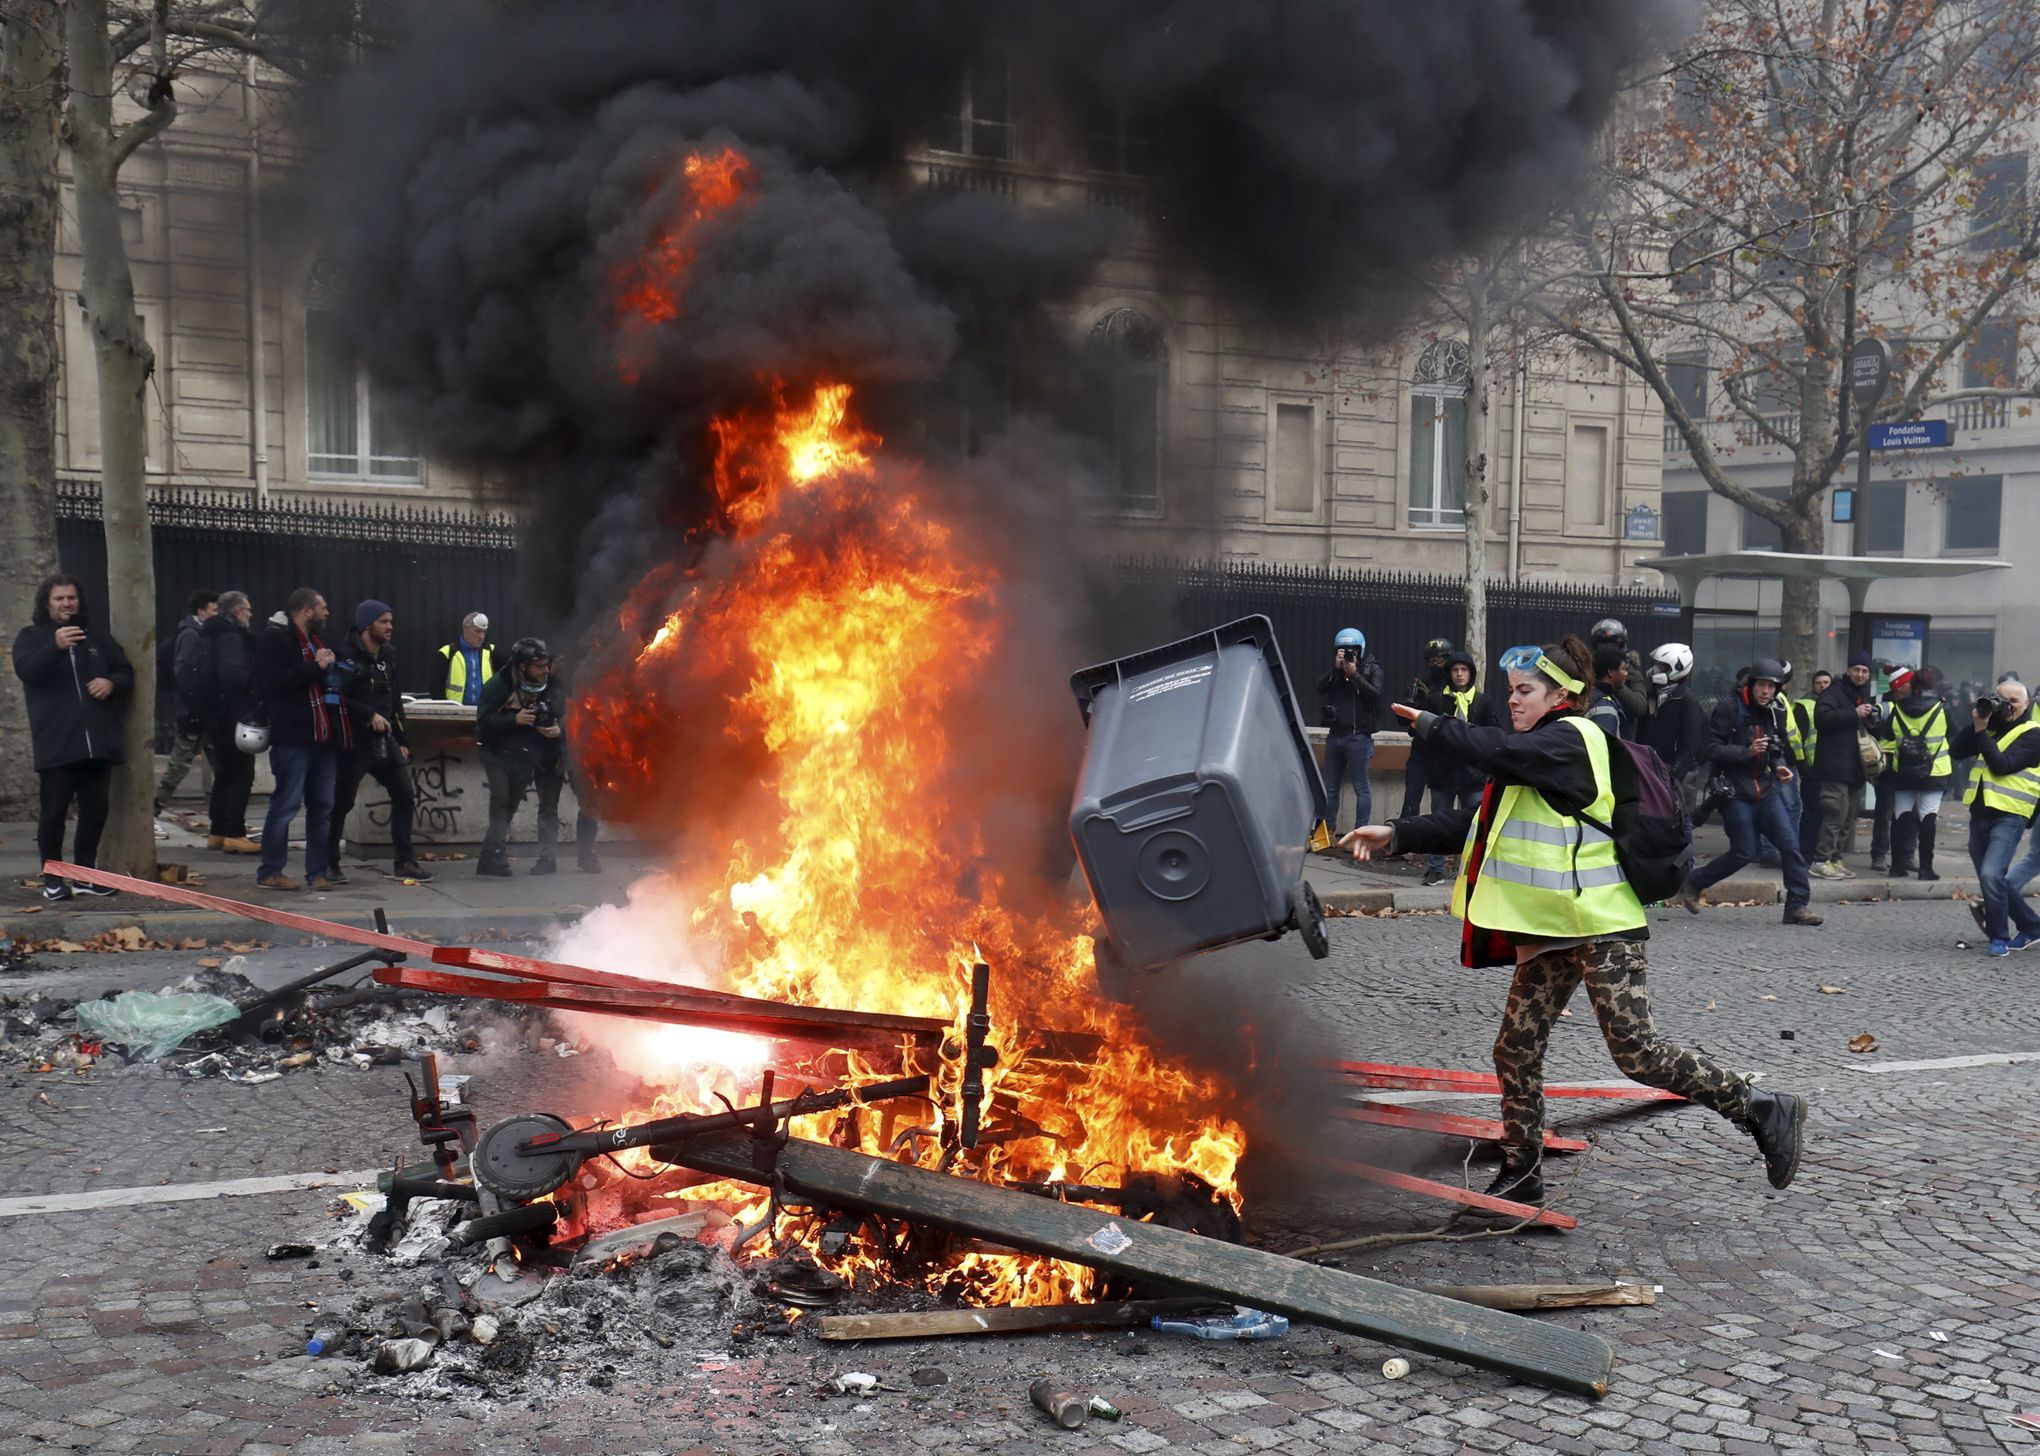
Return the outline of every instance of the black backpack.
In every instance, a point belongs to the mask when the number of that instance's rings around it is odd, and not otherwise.
[[[1581,812],[1574,816],[1611,836],[1628,885],[1646,905],[1669,897],[1683,886],[1693,867],[1692,823],[1679,787],[1659,755],[1650,746],[1609,736],[1610,766],[1615,800],[1610,824]]]
[[[1935,755],[1931,746],[1922,734],[1910,731],[1894,708],[1892,722],[1896,745],[1894,768],[1900,781],[1908,783],[1921,783],[1930,779]],[[1935,708],[1930,708],[1921,729],[1931,727]]]

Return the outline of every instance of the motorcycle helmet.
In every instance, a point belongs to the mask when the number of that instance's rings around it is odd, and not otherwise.
[[[1335,636],[1334,645],[1339,648],[1353,648],[1363,653],[1366,649],[1366,640],[1364,634],[1357,628],[1347,627],[1339,630]]]
[[[1450,657],[1454,650],[1454,645],[1450,640],[1440,637],[1429,639],[1426,643],[1424,649],[1424,656],[1427,660],[1434,657]]]
[[[235,731],[235,745],[240,751],[253,755],[263,753],[270,747],[271,731],[266,723],[238,722]]]
[[[1764,680],[1770,681],[1775,685],[1782,685],[1788,678],[1789,672],[1785,664],[1778,659],[1764,658],[1753,663],[1749,670],[1749,679],[1751,683]]]
[[[523,637],[514,642],[510,649],[509,657],[512,663],[520,667],[540,661],[550,662],[551,656],[545,640],[534,637]]]
[[[1694,663],[1693,653],[1689,645],[1678,643],[1666,643],[1653,650],[1650,656],[1651,667],[1650,674],[1653,681],[1663,685],[1684,680],[1690,676]]]
[[[1619,646],[1627,647],[1627,629],[1618,619],[1606,618],[1596,622],[1590,630],[1590,644],[1595,646],[1611,642]]]

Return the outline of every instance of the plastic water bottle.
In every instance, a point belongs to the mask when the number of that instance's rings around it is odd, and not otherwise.
[[[315,1332],[305,1345],[306,1352],[309,1356],[317,1357],[335,1352],[341,1344],[342,1337],[338,1332],[323,1329]]]
[[[1237,1305],[1232,1316],[1212,1316],[1193,1319],[1173,1319],[1158,1315],[1152,1318],[1150,1327],[1159,1332],[1188,1335],[1195,1338],[1217,1341],[1278,1339],[1288,1334],[1289,1320],[1285,1317]]]

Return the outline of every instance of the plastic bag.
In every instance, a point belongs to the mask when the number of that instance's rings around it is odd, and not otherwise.
[[[119,1044],[135,1059],[152,1060],[162,1057],[195,1033],[230,1022],[240,1015],[240,1006],[224,997],[203,993],[164,993],[130,990],[110,999],[80,1004],[74,1009],[79,1026],[104,1040]]]
[[[1151,1327],[1160,1332],[1182,1334],[1205,1340],[1223,1341],[1240,1340],[1256,1341],[1282,1338],[1289,1331],[1289,1322],[1286,1317],[1235,1305],[1235,1315],[1190,1319],[1173,1319],[1159,1315],[1152,1317]]]

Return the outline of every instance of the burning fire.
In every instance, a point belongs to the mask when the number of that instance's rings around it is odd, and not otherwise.
[[[659,235],[647,254],[618,270],[612,280],[619,337],[619,375],[625,384],[636,384],[643,374],[658,329],[682,317],[685,277],[699,251],[701,226],[711,217],[732,211],[743,199],[754,178],[750,161],[730,147],[712,155],[692,154],[685,159],[682,170],[684,201],[675,220]]]
[[[608,817],[644,822],[682,815],[687,858],[634,892],[629,909],[593,915],[561,950],[566,957],[792,1003],[948,1019],[955,1028],[940,1057],[904,1047],[905,1070],[935,1073],[939,1093],[928,1102],[819,1114],[796,1123],[794,1134],[994,1181],[1112,1183],[1131,1173],[1193,1174],[1237,1206],[1236,1170],[1246,1142],[1217,1085],[1159,1060],[1095,988],[1090,942],[1074,911],[1057,924],[1006,908],[1006,886],[985,867],[980,830],[951,812],[954,684],[989,667],[1004,625],[996,566],[924,508],[912,481],[878,477],[879,439],[857,423],[849,385],[824,382],[802,398],[775,382],[764,405],[714,421],[715,564],[641,582],[618,625],[637,650],[612,654],[609,674],[581,684],[575,748]],[[713,1094],[754,1099],[761,1067],[786,1064],[770,1043],[728,1033],[590,1020],[585,1031],[664,1093],[628,1118],[717,1109]],[[1090,1271],[1030,1256],[965,1249],[930,1275],[977,1302],[1050,1302],[1084,1295]],[[980,1146],[962,1150],[954,1123],[973,960],[992,966],[990,1007],[998,1065],[986,1072]],[[651,327],[677,318],[689,223],[681,223],[619,297],[619,310]],[[698,217],[740,198],[749,164],[730,152],[689,168]],[[833,1053],[820,1080],[898,1076],[897,1060]],[[880,1267],[877,1252],[859,1247],[827,1262],[840,1274]],[[1081,1049],[1050,1045],[1043,1030],[1075,1033]]]

